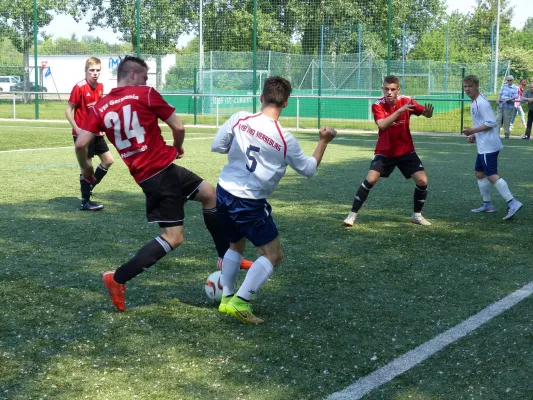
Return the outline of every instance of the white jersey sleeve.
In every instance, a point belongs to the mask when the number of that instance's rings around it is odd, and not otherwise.
[[[317,162],[315,158],[311,156],[307,156],[300,147],[299,144],[292,134],[288,132],[283,132],[287,143],[288,150],[287,151],[287,161],[288,165],[301,175],[308,177],[315,175],[317,168]]]
[[[218,131],[212,143],[211,148],[212,151],[224,154],[228,153],[232,143],[234,136],[232,127],[238,119],[238,114],[233,114],[222,126]]]
[[[499,128],[497,125],[493,110],[487,99],[483,96],[479,94],[478,98],[473,101],[471,107],[471,114],[474,127],[479,127],[484,125],[490,128],[477,133],[476,134],[476,139],[477,149],[479,154],[486,154],[500,151],[503,147],[499,134]]]

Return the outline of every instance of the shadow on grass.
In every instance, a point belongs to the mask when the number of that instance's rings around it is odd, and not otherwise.
[[[469,210],[480,201],[471,171],[472,147],[453,146],[454,163],[442,163],[442,149],[425,145],[418,147],[430,180],[430,193],[424,213],[434,224],[428,228],[409,224],[414,186],[397,172],[377,184],[360,214],[360,222],[351,230],[341,227],[357,185],[364,179],[370,159],[349,157],[357,143],[336,142],[348,151],[341,161],[321,165],[318,175],[310,180],[289,173],[271,200],[285,255],[283,263],[254,300],[255,311],[267,321],[263,327],[247,327],[219,315],[204,296],[203,281],[216,267],[216,253],[204,225],[199,203],[186,205],[185,243],[128,285],[128,312],[115,314],[101,281],[101,272],[128,260],[143,245],[158,234],[157,227],[145,224],[143,192],[102,190],[97,199],[107,206],[101,213],[73,213],[78,199],[63,196],[46,202],[28,201],[2,205],[0,216],[5,223],[0,232],[4,270],[0,280],[1,306],[0,348],[6,361],[0,369],[0,381],[8,399],[23,399],[38,393],[40,397],[64,398],[101,397],[130,398],[133,392],[140,398],[223,398],[290,399],[325,397],[457,323],[533,279],[527,252],[518,238],[529,236],[531,213],[527,208],[511,223],[501,222],[502,215],[473,215]],[[249,247],[246,256],[253,259],[256,251]]]

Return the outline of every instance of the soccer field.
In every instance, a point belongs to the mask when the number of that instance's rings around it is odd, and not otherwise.
[[[95,193],[95,200],[106,205],[104,212],[78,212],[78,171],[69,126],[63,123],[0,121],[1,194],[0,201],[0,399],[233,399],[272,400],[358,398],[352,391],[346,396],[334,395],[387,365],[532,282],[533,182],[530,170],[533,148],[529,141],[507,140],[499,158],[500,173],[524,207],[511,221],[502,221],[507,205],[493,189],[496,214],[474,214],[469,211],[482,203],[473,172],[476,149],[464,136],[415,136],[415,148],[424,162],[429,180],[429,194],[423,214],[434,225],[427,227],[410,224],[414,184],[397,172],[375,185],[353,229],[344,229],[342,222],[349,210],[356,188],[366,176],[377,135],[342,133],[329,145],[316,177],[306,179],[289,170],[271,200],[285,258],[267,283],[252,301],[258,317],[266,319],[263,326],[247,326],[219,314],[203,293],[205,278],[216,269],[216,252],[204,225],[199,203],[186,205],[185,243],[127,286],[127,312],[115,313],[100,275],[130,258],[160,231],[145,222],[144,196],[113,149],[116,162]],[[376,377],[364,399],[496,399],[533,399],[533,297],[526,297],[468,334],[458,337],[436,354],[426,353],[420,363],[389,379]],[[178,162],[214,184],[227,157],[209,152],[214,129],[187,128],[184,158]],[[302,148],[310,155],[316,144],[316,133],[297,133]],[[251,245],[244,254],[251,260],[257,256]]]

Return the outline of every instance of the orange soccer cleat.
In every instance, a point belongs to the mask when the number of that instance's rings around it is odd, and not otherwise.
[[[115,271],[106,271],[103,275],[103,281],[107,288],[112,301],[116,308],[120,311],[124,311],[126,307],[125,302],[125,295],[126,285],[117,283],[114,279],[114,275]]]
[[[253,265],[253,261],[247,260],[243,258],[240,265],[240,269],[248,269]],[[219,256],[217,264],[217,268],[220,270],[222,270],[222,266],[223,258],[220,258]]]

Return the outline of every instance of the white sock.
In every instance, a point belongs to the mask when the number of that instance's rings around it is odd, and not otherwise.
[[[224,256],[222,265],[222,269],[221,282],[223,286],[223,295],[226,296],[233,295],[235,292],[235,288],[242,259],[242,255],[239,253],[230,249],[228,249]]]
[[[513,196],[509,189],[507,184],[506,181],[505,182],[503,178],[500,178],[494,185],[497,190],[501,196],[505,199],[506,202],[513,200]]]
[[[267,257],[262,256],[256,260],[250,268],[247,273],[244,281],[238,291],[237,296],[241,298],[249,301],[252,295],[258,291],[262,285],[266,282],[268,278],[273,272],[274,268],[271,262],[266,258]]]
[[[478,184],[479,190],[480,192],[484,202],[492,203],[491,202],[491,184],[489,180],[485,177],[485,178],[476,180]]]

